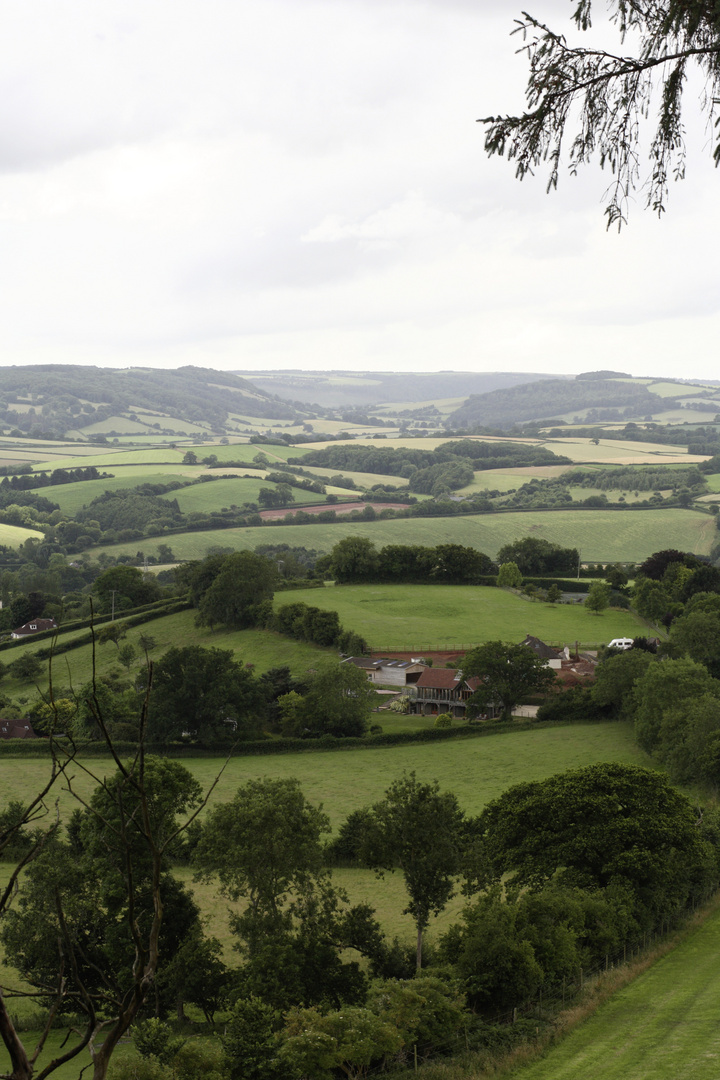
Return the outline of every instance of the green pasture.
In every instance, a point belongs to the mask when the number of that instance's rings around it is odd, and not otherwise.
[[[92,1075],[92,1064],[89,1052],[86,1048],[73,1060],[61,1066],[50,1075],[57,1080],[77,1080],[83,1068],[87,1070],[83,1075]],[[55,1028],[51,1032],[36,1066],[38,1072],[50,1061],[66,1051],[73,1043],[63,1044],[68,1032],[63,1028]],[[125,1058],[135,1056],[134,1048],[131,1042],[119,1044],[113,1054],[112,1061],[116,1063]],[[21,1032],[21,1038],[31,1053],[36,1046],[41,1033],[39,1029],[35,1031]],[[9,999],[8,1005],[11,1015],[33,1006],[23,1004],[18,1008],[14,999]],[[0,1068],[9,1069],[4,1046],[0,1052]],[[102,1033],[98,1039],[98,1044],[102,1043],[103,1039]]]
[[[302,456],[309,451],[304,447],[299,447],[280,445],[259,444],[245,442],[226,445],[201,445],[183,448],[183,454],[187,448],[195,451],[199,459],[213,453],[217,457],[219,462],[237,460],[243,460],[252,461],[257,454],[262,453],[271,460],[284,461],[293,456]]]
[[[542,444],[556,453],[567,456],[575,463],[596,462],[620,463],[636,465],[645,462],[659,464],[674,463],[678,461],[695,462],[706,460],[707,455],[696,456],[687,454],[682,448],[675,449],[667,445],[619,440],[600,439],[597,445],[589,438],[562,438],[548,440]]]
[[[580,502],[592,496],[605,496],[611,502],[617,502],[622,495],[625,502],[629,504],[644,501],[652,495],[652,491],[636,491],[625,488],[621,489],[604,489],[571,485],[566,489],[575,501]],[[664,496],[671,495],[671,489],[659,489]]]
[[[712,421],[715,414],[702,410],[689,407],[670,409],[655,413],[653,416],[654,422],[665,424],[680,424],[684,423],[699,424],[706,424]],[[720,412],[720,401],[717,401],[717,408]]]
[[[239,550],[252,550],[260,544],[287,543],[329,552],[337,541],[349,536],[368,537],[380,548],[388,544],[415,544],[434,546],[444,543],[455,543],[473,547],[493,557],[502,546],[524,536],[533,536],[566,546],[577,546],[584,561],[603,562],[640,562],[656,551],[671,547],[708,556],[718,537],[714,518],[693,510],[671,509],[624,511],[575,509],[571,510],[494,513],[441,518],[408,518],[355,522],[339,520],[333,523],[252,527],[172,534],[157,538],[143,538],[142,545],[147,555],[156,552],[158,543],[169,542],[180,560],[203,558],[209,547],[220,545]],[[90,549],[94,555],[100,550],[116,555],[137,553],[138,541]]]
[[[466,814],[478,814],[485,804],[519,781],[538,780],[565,770],[608,760],[653,767],[651,760],[635,744],[631,725],[607,722],[541,728],[432,743],[328,751],[316,750],[284,755],[234,757],[227,763],[210,804],[230,799],[238,786],[253,778],[266,777],[280,778],[297,777],[308,800],[323,807],[335,832],[350,812],[379,800],[388,786],[405,771],[415,771],[422,783],[437,779],[443,790],[453,790]],[[0,769],[0,806],[38,789],[47,770],[47,762],[41,758],[12,757],[12,766]],[[181,761],[206,789],[223,766],[223,757],[187,757]],[[84,798],[98,782],[77,766],[73,771],[78,791]],[[109,775],[113,768],[109,757],[87,759],[86,764],[98,776]],[[74,805],[70,794],[62,789],[59,794],[61,818],[66,821]],[[383,716],[381,723],[387,732],[392,729]]]
[[[571,466],[561,466],[534,466],[512,469],[481,470],[474,473],[474,479],[472,483],[458,490],[457,494],[472,494],[484,491],[496,489],[502,492],[518,488],[529,482],[534,478],[540,480],[553,479],[569,470]]]
[[[163,498],[170,500],[176,499],[182,513],[207,512],[248,502],[258,502],[260,487],[269,487],[274,490],[276,485],[272,483],[268,484],[261,478],[250,478],[236,477],[228,480],[217,479],[180,490],[167,493]],[[326,496],[310,491],[293,488],[293,495],[297,504],[325,503]]]
[[[307,472],[312,474],[323,480],[335,475],[341,475],[353,480],[359,489],[370,488],[376,484],[388,484],[402,488],[407,492],[408,480],[398,475],[369,473],[345,469],[331,469],[312,466],[304,466]]]
[[[713,473],[705,476],[709,491],[716,493],[720,492],[720,473]]]
[[[471,645],[495,638],[518,643],[529,633],[549,643],[579,643],[590,647],[619,636],[639,636],[647,632],[647,625],[631,611],[612,610],[596,615],[577,604],[554,605],[533,601],[511,592],[491,587],[470,587],[458,585],[366,585],[337,586],[323,590],[305,590],[275,595],[275,608],[287,602],[301,602],[338,612],[341,624],[364,636],[374,649],[422,650],[450,645]]]
[[[720,910],[716,910],[704,923],[685,937],[675,949],[659,960],[629,985],[617,991],[607,1003],[553,1047],[543,1058],[512,1073],[514,1080],[573,1080],[586,1075],[601,1080],[717,1080],[720,1055],[720,1031],[717,1008],[720,991],[720,969],[716,961],[720,948]]]
[[[190,610],[177,613],[128,629],[126,641],[134,645],[138,654],[127,678],[134,678],[146,660],[138,641],[141,634],[152,636],[157,643],[149,658],[156,661],[172,646],[182,647],[196,645],[208,648],[213,647],[232,651],[236,660],[254,664],[258,673],[277,666],[289,666],[294,674],[301,674],[309,668],[315,668],[326,658],[337,658],[336,652],[306,643],[295,641],[266,630],[211,630],[194,626],[196,611]],[[57,655],[53,661],[53,681],[56,687],[72,685],[77,691],[92,678],[92,647],[89,643]],[[124,677],[125,671],[118,663],[118,650],[113,643],[96,645],[95,656],[97,676],[107,675],[111,670],[120,670]],[[49,684],[46,671],[32,685],[16,679],[9,673],[3,678],[3,692],[12,697],[34,695],[36,685],[44,692]],[[33,654],[51,644],[46,639],[0,651],[0,662],[8,664],[22,655]],[[61,642],[88,633],[83,630],[58,637]]]
[[[154,466],[130,466],[122,469],[120,473],[109,478],[71,483],[33,489],[34,493],[44,497],[57,504],[64,513],[73,514],[106,491],[114,491],[128,489],[144,483],[163,484],[172,479],[187,477],[187,467],[176,465],[169,466],[162,472],[157,472]]]
[[[44,534],[38,530],[0,523],[0,546],[4,546],[12,548],[17,548],[30,538],[35,538],[42,539]]]
[[[435,407],[444,417],[460,408],[466,401],[467,397],[452,397],[454,398],[428,400],[422,401],[386,402],[374,407],[374,411],[385,413],[396,416],[403,410],[409,410],[413,411],[428,407]]]
[[[114,415],[104,420],[83,426],[80,430],[87,435],[96,434],[107,434],[111,432],[118,434],[146,434],[150,427],[150,422],[139,420],[133,420],[123,415]],[[198,430],[195,425],[193,434]]]
[[[717,393],[717,386],[703,386],[699,384],[690,387],[686,384],[676,382],[658,381],[649,383],[648,389],[653,393],[661,397],[676,397],[680,398],[688,395],[691,390],[695,393],[691,396],[697,396],[698,392],[704,389],[710,389]]]
[[[85,467],[92,465],[101,468],[136,465],[181,464],[186,448],[158,447],[143,448],[132,450],[121,448],[114,450],[107,448],[100,450],[94,447],[92,453],[82,454],[82,463],[77,462],[77,456],[70,456],[65,446],[66,458],[48,461],[47,457],[38,460],[37,464],[42,468],[47,467],[45,463],[51,464],[52,468],[73,468],[81,464]],[[209,453],[212,449],[203,448]]]

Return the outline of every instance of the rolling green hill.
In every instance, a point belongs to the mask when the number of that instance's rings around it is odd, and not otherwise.
[[[679,509],[623,511],[578,509],[547,512],[536,511],[473,515],[444,518],[408,518],[367,522],[338,521],[334,523],[233,528],[178,534],[107,546],[101,549],[112,555],[134,555],[140,546],[147,554],[156,553],[158,542],[169,542],[179,560],[203,558],[209,547],[218,545],[236,550],[253,550],[258,544],[283,543],[329,552],[337,541],[347,536],[367,536],[379,547],[388,544],[417,544],[433,546],[443,543],[457,543],[473,547],[493,557],[503,545],[526,535],[542,538],[561,545],[578,547],[584,561],[639,562],[655,551],[670,547],[708,556],[717,538],[715,519],[697,511]]]

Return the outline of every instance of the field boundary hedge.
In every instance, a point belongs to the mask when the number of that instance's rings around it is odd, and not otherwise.
[[[281,738],[241,742],[232,748],[206,748],[161,744],[146,744],[146,753],[174,758],[195,757],[232,757],[261,756],[303,752],[322,752],[330,750],[362,749],[445,741],[458,738],[473,738],[505,733],[594,723],[590,721],[541,721],[527,719],[515,721],[493,721],[444,729],[427,729],[414,732],[395,732],[358,737],[338,738],[326,735],[316,739]],[[40,738],[35,740],[9,740],[0,743],[0,757],[50,757],[50,741]],[[108,755],[106,744],[99,742],[76,742],[77,750],[80,756],[103,757]],[[135,742],[115,742],[114,747],[119,756],[132,755],[138,750]]]
[[[161,617],[166,614],[171,614],[180,609],[178,604],[188,607],[193,606],[186,601],[170,600],[165,599],[117,613],[115,620],[111,614],[94,615],[94,617],[61,624],[57,628],[38,632],[19,639],[10,640],[0,644],[0,652],[25,645],[29,642],[53,639],[86,628],[98,627],[111,621],[126,622],[130,625],[138,625],[137,621],[131,621],[145,615],[149,618]],[[148,621],[143,617],[139,621]]]

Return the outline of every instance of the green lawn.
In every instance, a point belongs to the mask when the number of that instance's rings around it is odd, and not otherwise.
[[[590,1075],[595,1080],[717,1080],[720,1055],[720,1028],[718,1024],[718,1000],[720,996],[720,969],[716,960],[720,949],[720,910],[716,910],[701,927],[691,933],[676,948],[628,986],[620,990],[590,1018],[569,1034],[542,1059],[512,1073],[514,1080],[575,1080]]]
[[[525,536],[532,536],[579,548],[583,561],[640,562],[656,551],[671,547],[708,556],[718,536],[714,518],[692,510],[673,509],[624,511],[578,509],[547,512],[537,511],[474,515],[442,518],[404,518],[371,522],[340,521],[328,524],[267,526],[175,534],[89,550],[94,554],[102,550],[114,555],[135,554],[140,545],[147,554],[155,553],[159,542],[170,543],[179,559],[203,558],[209,547],[220,545],[239,550],[251,550],[261,544],[287,543],[329,552],[337,541],[347,536],[361,536],[371,538],[378,548],[388,544],[417,544],[433,546],[443,543],[456,543],[470,546],[494,556],[503,545]]]
[[[300,602],[339,612],[341,625],[362,635],[377,649],[424,649],[478,644],[487,640],[520,641],[529,633],[549,643],[581,643],[588,647],[621,636],[639,636],[647,632],[647,626],[632,612],[611,609],[599,615],[586,611],[582,605],[553,605],[532,601],[504,590],[488,587],[429,585],[345,585],[323,590],[304,590],[275,596],[275,607],[290,602]]]

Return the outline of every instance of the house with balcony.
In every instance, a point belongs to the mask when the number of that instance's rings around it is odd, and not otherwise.
[[[406,689],[405,693],[411,701],[410,711],[417,715],[435,715],[446,712],[457,718],[464,718],[468,700],[477,688],[480,680],[476,678],[465,679],[461,670],[453,669],[425,667],[415,685]],[[491,707],[486,712],[486,716],[494,716],[497,711]]]

